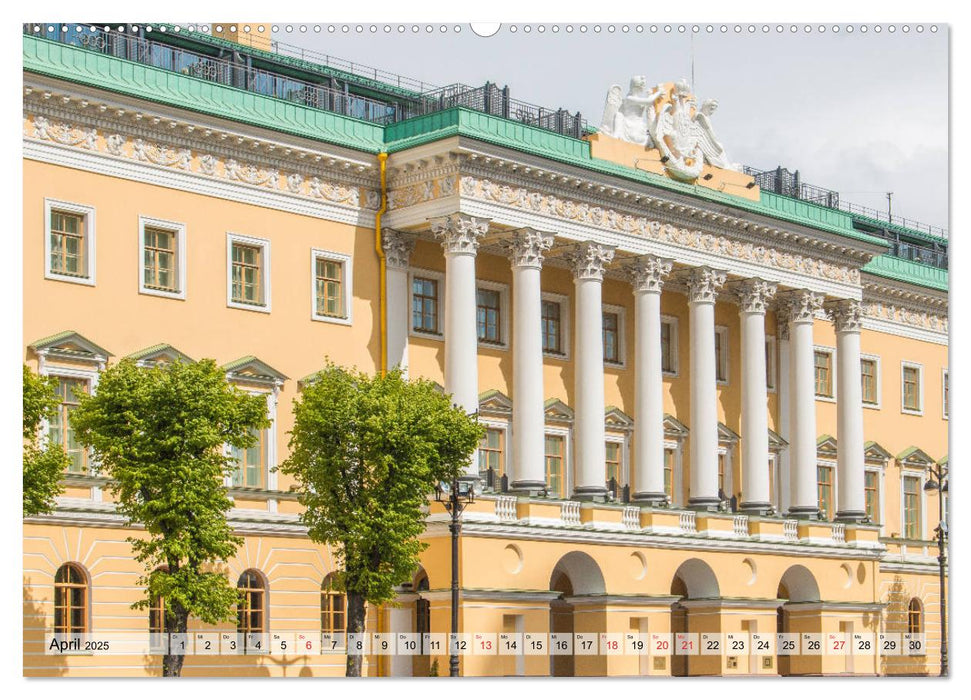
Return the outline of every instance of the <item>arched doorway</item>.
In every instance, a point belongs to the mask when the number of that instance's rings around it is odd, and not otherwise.
[[[560,593],[550,604],[550,632],[571,635],[578,631],[576,621],[576,598],[584,596],[605,594],[605,585],[602,571],[594,559],[585,553],[575,551],[564,555],[556,564],[551,574],[549,590]],[[559,655],[550,653],[550,675],[555,676],[574,676],[577,670],[573,654]]]
[[[803,627],[802,621],[797,618],[794,623],[794,610],[789,604],[820,602],[820,597],[818,584],[814,576],[804,565],[793,565],[787,569],[781,578],[777,591],[777,598],[783,602],[777,610],[777,633],[784,633],[806,631]],[[784,651],[777,648],[777,666],[779,675],[785,676],[803,673],[809,669],[801,669],[798,662],[794,663],[793,655],[780,652]]]
[[[413,628],[418,635],[419,653],[413,657],[412,662],[413,675],[417,677],[428,676],[431,668],[431,658],[429,654],[429,650],[425,648],[424,634],[431,632],[431,608],[429,599],[424,595],[430,590],[429,577],[423,568],[419,568],[412,582],[412,589],[418,596],[415,601],[415,615]]]
[[[678,596],[679,600],[672,605],[671,616],[671,631],[675,642],[677,633],[706,631],[710,633],[718,629],[699,628],[691,618],[689,608],[684,601],[694,600],[719,599],[720,589],[715,574],[708,564],[698,559],[689,559],[680,565],[673,577],[670,591],[671,595]],[[681,654],[673,654],[671,658],[671,670],[673,676],[691,676],[693,656]]]

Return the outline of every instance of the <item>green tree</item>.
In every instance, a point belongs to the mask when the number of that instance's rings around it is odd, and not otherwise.
[[[406,381],[398,370],[374,377],[329,364],[294,402],[295,423],[290,440],[291,455],[279,468],[296,479],[311,540],[333,547],[340,572],[338,584],[347,592],[347,632],[364,632],[366,603],[378,605],[394,600],[393,587],[408,579],[419,565],[419,554],[427,545],[418,539],[424,529],[423,508],[437,483],[454,479],[463,470],[483,433],[475,418],[452,406],[450,398],[438,392],[431,381]],[[348,655],[346,676],[360,676],[361,655]]]
[[[72,418],[79,442],[91,446],[101,470],[107,473],[121,514],[144,527],[147,537],[129,537],[136,558],[147,571],[138,583],[146,587],[145,597],[131,606],[143,610],[159,597],[164,601],[166,634],[185,633],[190,614],[210,624],[232,619],[240,596],[219,565],[234,555],[243,539],[234,535],[225,515],[232,505],[223,482],[236,463],[224,454],[224,444],[245,448],[256,443],[251,429],[269,427],[265,398],[245,393],[227,382],[225,374],[211,359],[192,363],[175,362],[144,369],[128,359],[101,373],[97,395],[83,397]],[[184,655],[167,654],[163,658],[163,676],[180,676]]]
[[[42,421],[53,419],[61,402],[56,392],[58,380],[54,377],[40,377],[24,363],[23,368],[23,438],[24,442],[23,465],[23,516],[31,516],[50,512],[54,509],[55,497],[62,492],[60,481],[69,464],[69,459],[61,445],[49,443],[42,446],[40,431]]]

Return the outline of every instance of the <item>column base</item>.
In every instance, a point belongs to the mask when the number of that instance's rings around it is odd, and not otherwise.
[[[607,495],[607,489],[604,487],[578,487],[571,496],[571,500],[593,502],[605,502],[608,500]]]
[[[716,512],[720,511],[721,501],[718,497],[693,497],[688,500],[687,509],[706,512]]]
[[[809,506],[798,506],[790,508],[786,515],[787,517],[806,520],[819,520],[819,512],[817,508]]]
[[[514,482],[509,485],[508,491],[509,495],[526,496],[532,497],[541,495],[543,491],[545,491],[547,487],[546,483],[541,481],[527,480],[522,480]]]
[[[742,502],[739,506],[740,511],[746,514],[766,515],[773,510],[773,506],[767,502]]]
[[[835,520],[838,522],[844,522],[857,523],[862,521],[867,517],[865,511],[852,510],[854,511],[845,511],[837,512]]]
[[[631,502],[633,503],[654,506],[659,506],[665,503],[668,498],[667,494],[662,493],[642,492],[631,494]]]

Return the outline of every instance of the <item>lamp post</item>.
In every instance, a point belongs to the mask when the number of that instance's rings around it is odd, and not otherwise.
[[[939,524],[935,529],[939,552],[938,558],[939,568],[941,635],[940,660],[940,677],[948,676],[947,623],[946,600],[946,582],[945,577],[947,525],[943,509],[943,501],[944,495],[948,490],[948,470],[947,465],[928,466],[932,478],[925,483],[924,491],[937,491],[939,507]]]
[[[448,487],[441,484],[436,487],[435,501],[442,503],[451,516],[449,527],[451,535],[451,631],[453,635],[458,635],[458,607],[459,603],[458,552],[459,536],[461,529],[460,514],[468,504],[474,503],[474,482],[466,479],[454,479]],[[459,661],[457,643],[454,646],[450,644],[449,676],[454,677],[459,677]]]

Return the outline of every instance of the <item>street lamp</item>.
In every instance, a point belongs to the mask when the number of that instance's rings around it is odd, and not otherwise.
[[[946,598],[946,585],[945,576],[947,525],[943,508],[944,493],[948,493],[948,469],[946,465],[942,464],[936,467],[930,465],[928,469],[932,478],[925,483],[924,491],[937,491],[938,495],[940,521],[935,529],[939,552],[938,558],[939,570],[941,633],[940,676],[948,676],[948,666]]]
[[[475,494],[473,481],[455,478],[450,485],[440,484],[436,486],[435,500],[443,505],[451,515],[449,528],[451,535],[451,630],[453,635],[458,635],[458,614],[459,592],[458,567],[458,546],[461,527],[460,515],[467,505],[474,503]],[[459,661],[456,636],[456,644],[450,648],[449,676],[459,677]]]

